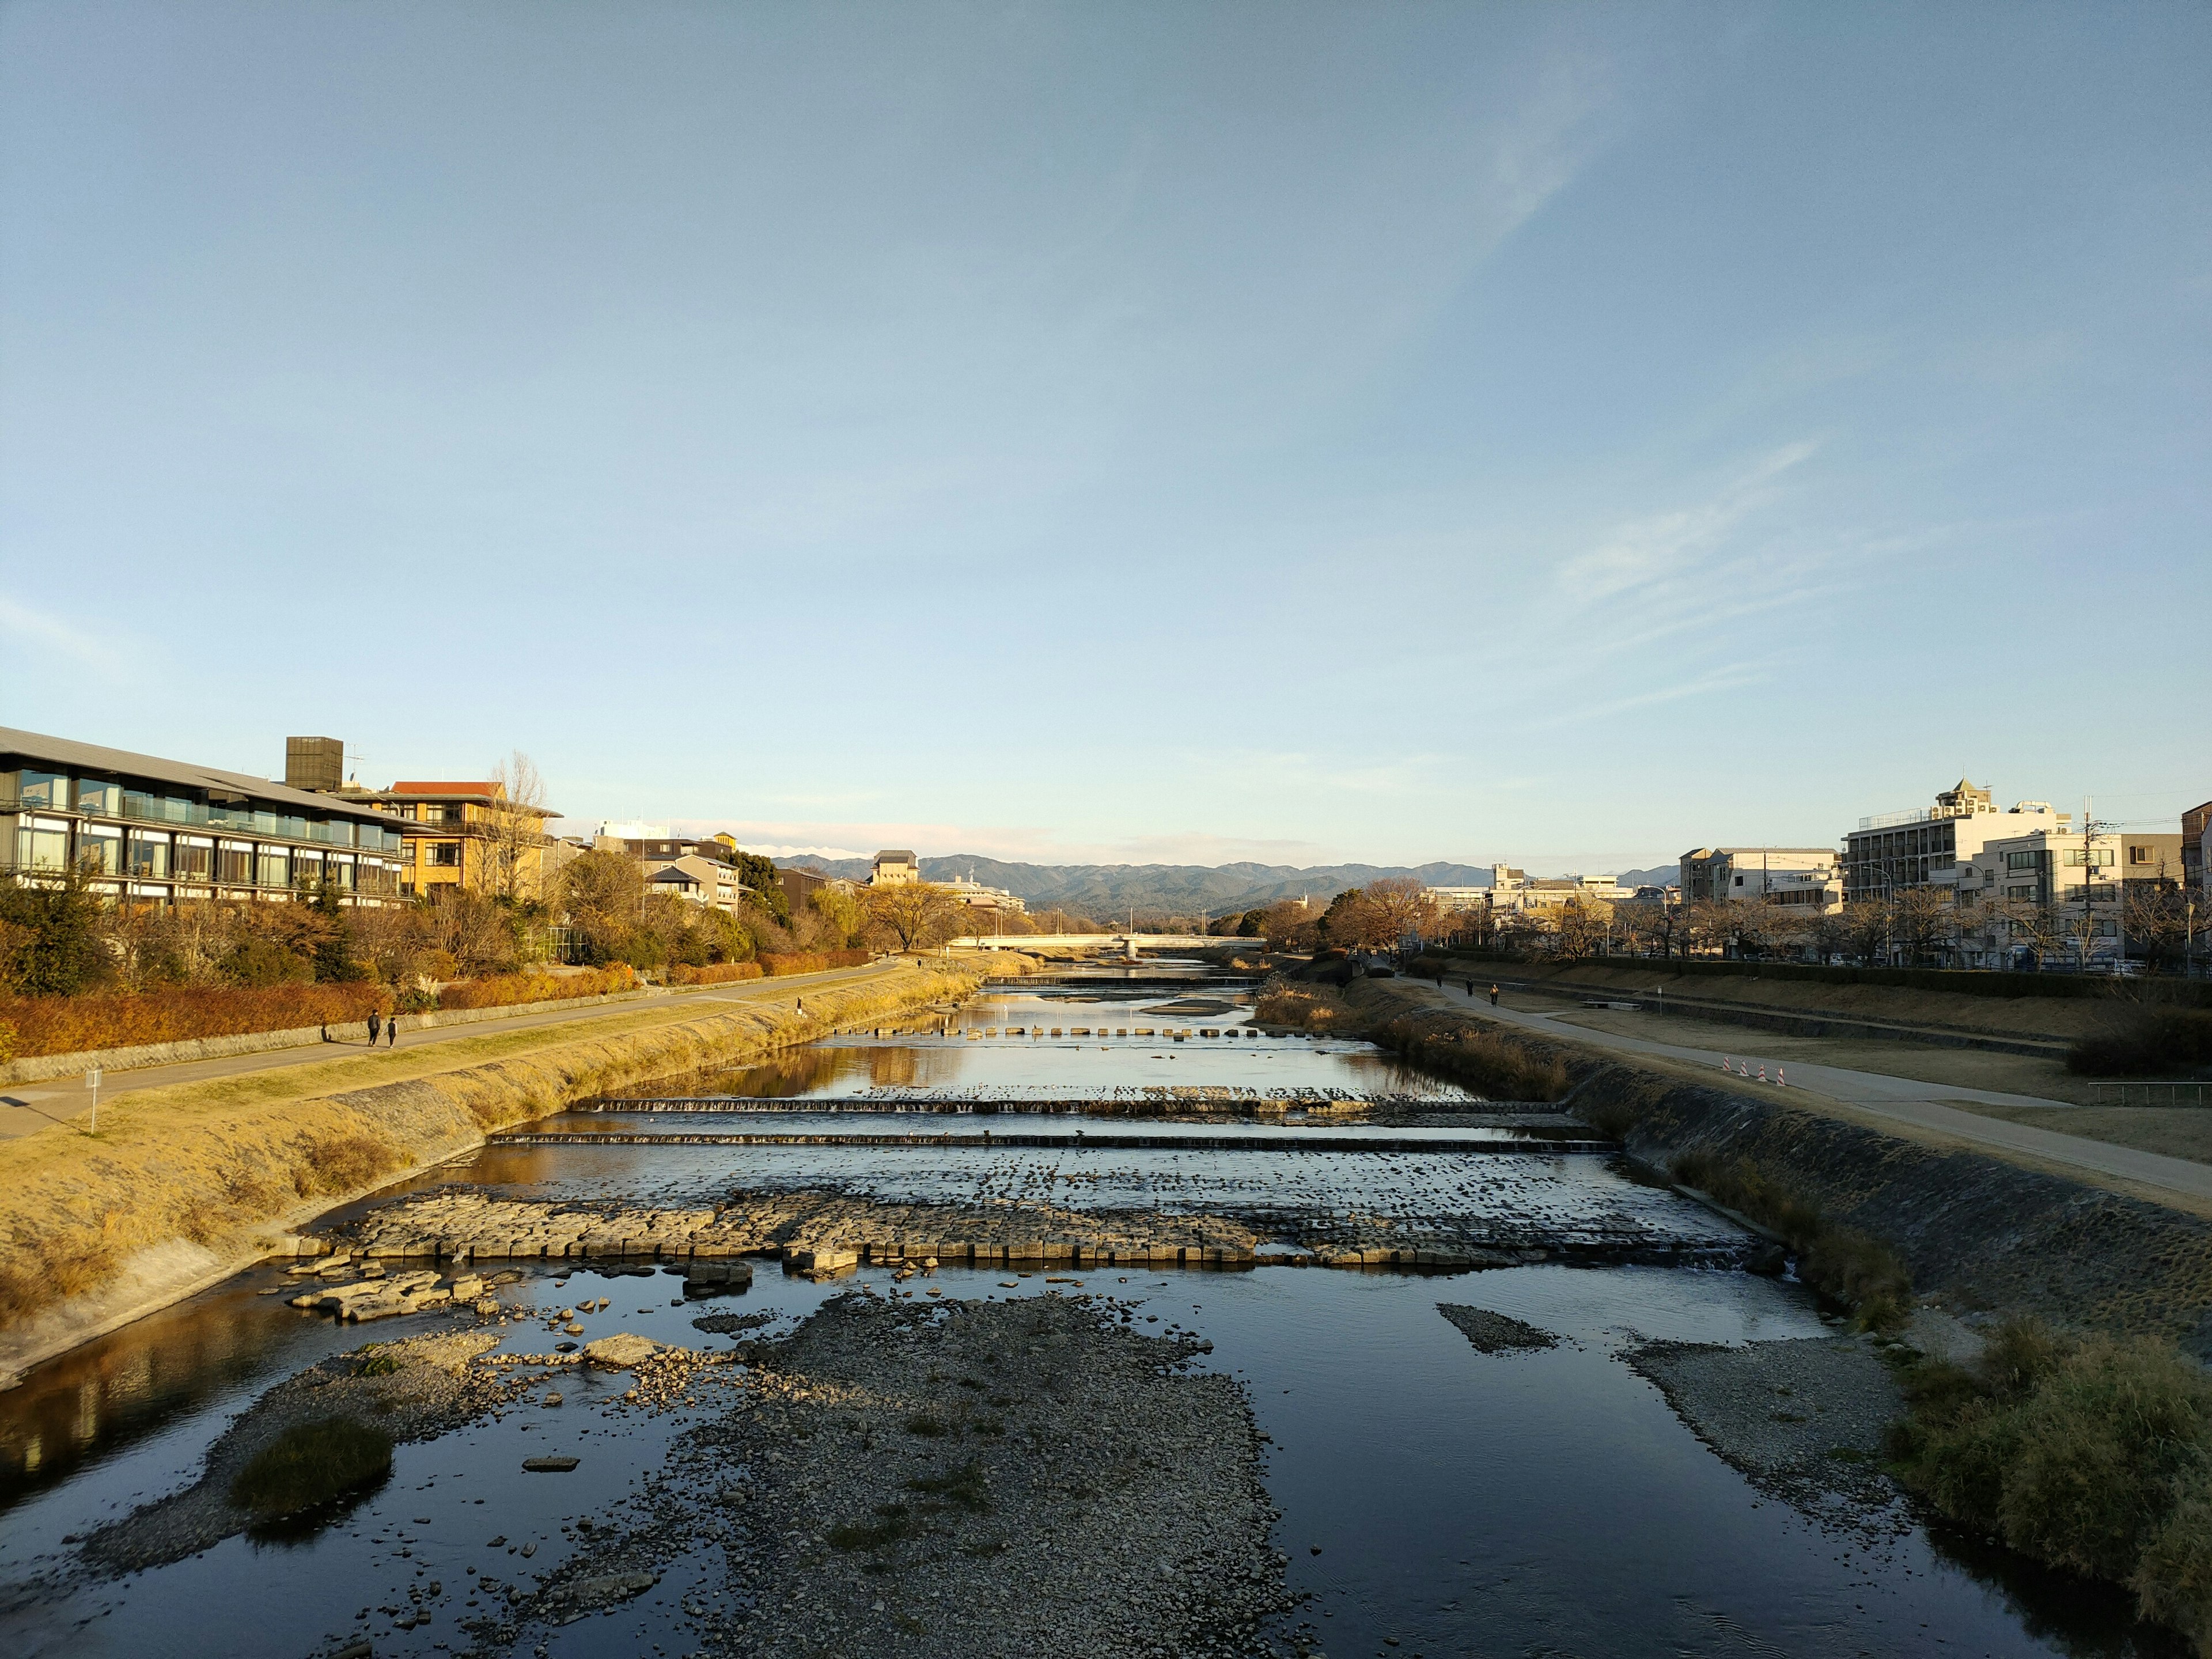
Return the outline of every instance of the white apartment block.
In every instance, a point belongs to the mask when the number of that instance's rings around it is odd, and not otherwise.
[[[2048,802],[2025,800],[2001,811],[1994,805],[1990,789],[1961,780],[1955,787],[1939,794],[1933,808],[1862,818],[1858,829],[1846,835],[1843,866],[1844,897],[1854,900],[1881,898],[1901,889],[1929,885],[1981,854],[1990,843],[2040,833],[2058,834],[2071,830],[2071,815],[2056,811]]]
[[[2038,831],[1984,844],[1972,859],[1939,876],[1934,884],[1951,887],[1962,909],[1980,908],[1979,916],[1961,922],[1960,945],[1972,965],[2005,966],[2024,941],[2007,912],[2027,907],[2048,914],[2068,939],[2066,953],[2091,963],[2118,956],[2124,931],[2122,905],[2129,889],[2180,884],[2183,871],[2180,833],[2112,832],[2091,834],[2067,831]]]
[[[1742,847],[1694,849],[1680,859],[1680,897],[1686,902],[1701,900],[1769,904],[1801,909],[1808,914],[1832,914],[1843,908],[1844,885],[1838,853],[1832,848]]]
[[[1561,908],[1571,902],[1618,903],[1630,900],[1634,895],[1610,875],[1583,876],[1575,875],[1555,878],[1530,878],[1521,869],[1499,864],[1492,866],[1492,883],[1488,888],[1430,890],[1432,893],[1480,894],[1496,920],[1503,920]]]

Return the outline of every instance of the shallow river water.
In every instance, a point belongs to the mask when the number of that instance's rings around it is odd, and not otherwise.
[[[1620,1354],[1650,1339],[1737,1345],[1831,1335],[1834,1328],[1800,1286],[1730,1270],[1537,1265],[1446,1276],[1271,1267],[1242,1272],[1037,1273],[946,1268],[930,1281],[949,1298],[1097,1293],[1136,1302],[1139,1329],[1194,1331],[1214,1344],[1203,1362],[1245,1382],[1261,1431],[1291,1589],[1306,1598],[1281,1624],[1282,1640],[1343,1655],[2153,1655],[2177,1650],[2127,1620],[2117,1599],[1930,1531],[1908,1510],[1811,1516],[1764,1494],[1702,1443]],[[70,1539],[191,1481],[214,1435],[270,1385],[325,1355],[446,1322],[436,1314],[349,1328],[286,1308],[264,1267],[45,1366],[0,1399],[0,1647],[9,1655],[322,1655],[365,1636],[377,1655],[462,1651],[472,1571],[507,1580],[553,1567],[579,1546],[567,1522],[616,1510],[691,1414],[609,1413],[623,1380],[579,1372],[559,1409],[520,1409],[398,1452],[392,1479],[323,1531],[285,1543],[234,1538],[191,1559],[108,1583],[75,1571]],[[1282,1151],[718,1145],[493,1146],[406,1186],[468,1183],[533,1196],[662,1198],[798,1183],[903,1200],[1032,1195],[1065,1207],[1224,1204],[1496,1214],[1559,1232],[1617,1224],[1717,1243],[1729,1226],[1670,1193],[1635,1183],[1605,1155],[1544,1151],[1302,1152],[1287,1129]],[[744,1073],[682,1082],[684,1096],[799,1097],[793,1122],[874,1123],[818,1107],[875,1088],[1091,1097],[1097,1090],[1153,1086],[1155,1066],[1195,1087],[1450,1094],[1356,1045],[1226,1037],[1178,1044],[968,1038],[842,1038]],[[501,1293],[539,1304],[612,1298],[586,1326],[710,1348],[734,1340],[692,1328],[702,1311],[772,1312],[779,1331],[859,1283],[890,1289],[884,1270],[815,1284],[763,1264],[742,1297],[686,1304],[680,1280],[651,1270],[544,1272]],[[684,1597],[716,1594],[691,1562],[608,1615],[525,1634],[516,1651],[555,1658],[690,1652]],[[1442,1302],[1510,1314],[1564,1339],[1551,1350],[1483,1354],[1437,1311]],[[958,1019],[1003,1028],[1041,1008],[1066,1027],[1080,1004],[1031,992],[1018,1003],[978,1000]],[[428,1622],[398,1630],[389,1613],[434,1580],[443,1589]],[[556,1450],[580,1459],[567,1475],[522,1474],[521,1457]],[[543,1347],[542,1327],[518,1322],[506,1347]]]

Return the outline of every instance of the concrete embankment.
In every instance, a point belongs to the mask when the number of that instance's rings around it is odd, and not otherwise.
[[[1563,1061],[1574,1079],[1567,1109],[1621,1143],[1640,1163],[1663,1173],[1686,1154],[1747,1161],[1833,1220],[1888,1244],[1907,1265],[1916,1292],[1959,1314],[2035,1314],[2072,1329],[2159,1335],[2212,1360],[2212,1223],[2181,1210],[1967,1149],[1892,1133],[1834,1112],[1700,1078],[1671,1061],[1634,1062],[1571,1040],[1542,1041],[1510,1030],[1504,1034],[1540,1059]],[[1381,1038],[1440,1037],[1455,1026],[1496,1034],[1502,1028],[1413,981],[1355,981],[1347,998]]]
[[[896,966],[851,979],[641,1005],[637,1012],[454,1041],[413,1054],[403,1049],[134,1093],[103,1114],[97,1137],[63,1125],[0,1145],[0,1379],[210,1284],[257,1259],[293,1249],[292,1231],[327,1209],[478,1146],[489,1133],[609,1090],[721,1065],[969,993],[983,970],[957,959],[922,966]]]

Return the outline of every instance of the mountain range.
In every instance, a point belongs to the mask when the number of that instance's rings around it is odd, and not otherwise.
[[[1103,920],[1133,910],[1151,915],[1217,915],[1261,907],[1283,898],[1306,898],[1322,905],[1340,892],[1389,877],[1415,877],[1429,886],[1488,886],[1491,868],[1437,861],[1417,866],[1380,866],[1354,864],[1302,867],[1242,862],[1213,866],[1158,864],[1044,866],[963,854],[921,859],[923,878],[933,882],[966,878],[1016,894],[1034,911],[1055,908]],[[793,860],[789,864],[863,882],[871,874],[868,859]],[[1621,872],[1619,878],[1626,886],[1676,879],[1676,870],[1671,866],[1659,870]]]

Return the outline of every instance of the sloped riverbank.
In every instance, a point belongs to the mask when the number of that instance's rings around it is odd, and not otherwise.
[[[331,1206],[479,1145],[489,1133],[580,1099],[649,1079],[733,1062],[970,993],[984,969],[959,962],[894,968],[851,980],[795,987],[785,996],[697,997],[624,1017],[502,1034],[411,1056],[406,1050],[132,1095],[104,1116],[97,1137],[64,1125],[0,1145],[0,1380],[11,1381],[33,1364],[225,1277],[252,1261],[294,1249],[291,1230]]]

